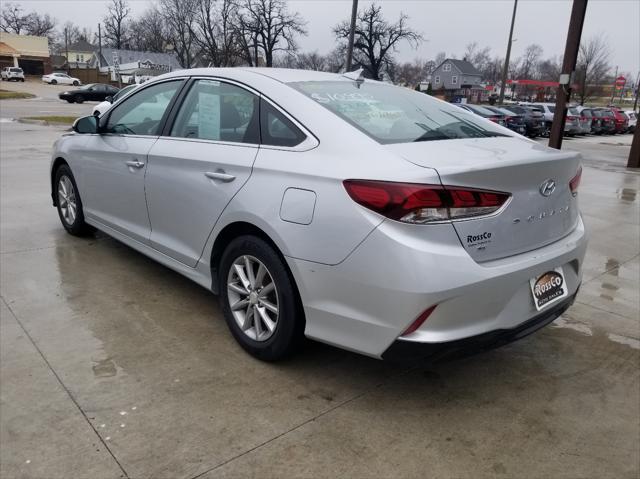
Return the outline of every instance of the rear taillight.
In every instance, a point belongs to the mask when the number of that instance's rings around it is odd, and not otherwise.
[[[488,118],[489,120],[496,123],[500,123],[501,119],[502,118],[495,116],[493,116]]]
[[[577,196],[578,190],[578,188],[580,184],[582,171],[582,167],[579,167],[577,174],[570,180],[569,184],[571,192],[574,197]]]
[[[417,317],[415,321],[400,335],[403,336],[407,336],[416,331],[428,318],[432,314],[435,309],[437,305],[434,305],[427,309]]]
[[[416,224],[423,224],[439,221],[446,221],[463,218],[489,215],[494,213],[502,207],[511,196],[507,193],[456,187],[445,187],[437,185],[429,185],[368,180],[345,180],[343,184],[351,198],[357,203],[386,217],[402,222]]]
[[[567,116],[566,119],[570,121],[573,121],[577,118],[574,116]]]

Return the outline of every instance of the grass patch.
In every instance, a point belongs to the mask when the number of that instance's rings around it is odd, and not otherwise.
[[[37,120],[44,121],[50,123],[56,123],[72,125],[77,118],[76,116],[47,115],[49,116],[32,116],[24,117],[21,119],[33,120]]]
[[[28,93],[24,92],[14,91],[0,90],[0,100],[7,99],[20,99],[33,98],[36,96],[35,95]]]

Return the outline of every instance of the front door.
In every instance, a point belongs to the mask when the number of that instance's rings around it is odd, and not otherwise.
[[[85,213],[89,219],[93,219],[141,242],[148,243],[150,231],[150,225],[145,196],[145,175],[147,168],[148,152],[157,139],[164,115],[170,102],[182,83],[182,80],[174,80],[153,85],[134,93],[111,112],[103,125],[101,135],[90,135],[85,146],[82,181],[84,187],[82,193]]]
[[[151,245],[158,250],[191,267],[195,267],[209,235],[221,213],[232,198],[248,179],[258,150],[259,138],[259,101],[256,95],[236,85],[219,81],[201,79],[194,80],[180,108],[168,136],[161,137],[153,145],[149,153],[146,180],[146,194],[151,227]]]

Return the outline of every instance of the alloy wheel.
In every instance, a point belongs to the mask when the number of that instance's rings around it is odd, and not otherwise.
[[[253,340],[261,342],[270,338],[276,330],[279,314],[277,290],[276,284],[266,266],[258,259],[249,255],[244,255],[235,259],[229,270],[227,281],[227,295],[230,308],[236,322],[244,334]]]
[[[66,224],[69,226],[73,225],[76,219],[77,213],[77,206],[75,190],[73,184],[68,176],[64,175],[60,177],[58,185],[58,204],[63,218]]]

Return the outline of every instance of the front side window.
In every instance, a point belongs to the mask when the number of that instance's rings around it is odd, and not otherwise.
[[[306,95],[337,116],[382,144],[451,139],[506,136],[501,128],[455,106],[444,103],[416,91],[382,83],[365,81],[360,84],[347,81],[292,82],[289,85]]]
[[[150,86],[137,93],[133,94],[114,108],[108,118],[105,128],[105,133],[143,135],[157,135],[161,121],[168,106],[183,80],[174,80]]]
[[[169,136],[175,137],[254,144],[259,144],[259,100],[257,96],[240,87],[219,81],[201,79],[194,83],[181,106]]]

